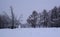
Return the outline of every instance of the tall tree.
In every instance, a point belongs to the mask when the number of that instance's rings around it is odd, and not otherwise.
[[[35,11],[33,11],[32,16],[31,14],[27,20],[28,23],[32,25],[31,26],[35,28],[36,26],[37,21],[37,17],[38,13]]]
[[[51,20],[54,19],[58,18],[57,17],[57,7],[54,7],[52,10],[51,16]]]
[[[60,5],[57,10],[58,15],[57,13],[57,20],[58,18],[57,23],[57,27],[60,27]]]
[[[15,19],[15,15],[14,15],[12,6],[10,6],[12,18],[12,24],[11,29],[16,28],[20,25],[18,24],[21,24],[19,20],[18,18],[18,21],[16,17]]]
[[[12,27],[11,27],[13,30],[14,26],[14,15],[12,6],[10,6],[11,10],[12,20]]]
[[[48,25],[48,14],[46,10],[43,10],[43,14],[44,26],[47,27]]]
[[[56,6],[52,9],[51,14],[51,27],[57,27],[58,23],[58,8]]]

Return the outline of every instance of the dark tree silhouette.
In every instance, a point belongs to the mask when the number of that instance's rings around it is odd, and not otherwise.
[[[11,9],[12,21],[11,20],[12,24],[11,29],[17,28],[19,25],[20,24],[22,23],[18,22],[20,21],[16,19],[14,13],[13,14],[13,9],[11,5],[10,7]]]
[[[10,7],[11,11],[12,18],[11,19],[5,11],[2,12],[5,14],[1,14],[0,17],[0,28],[12,28],[10,29],[18,28],[19,24],[22,24],[19,22],[20,21],[16,19],[14,15],[12,6]]]
[[[14,27],[14,15],[12,6],[10,6],[11,10],[12,20],[12,24],[11,29],[15,28]]]
[[[54,7],[51,12],[51,20],[53,23],[52,22],[51,27],[56,27],[58,24],[58,16],[57,7]]]
[[[43,26],[47,27],[48,25],[48,14],[46,10],[43,10],[43,19],[44,21]]]
[[[35,28],[36,27],[37,17],[38,13],[35,11],[33,11],[32,16],[31,14],[27,20],[27,22],[31,24],[31,26]]]

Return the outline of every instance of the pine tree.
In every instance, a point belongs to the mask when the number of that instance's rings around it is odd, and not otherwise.
[[[57,17],[58,17],[57,20],[58,18],[57,23],[57,27],[60,27],[60,7],[58,7],[57,12],[58,12]]]
[[[37,17],[38,13],[35,11],[33,11],[32,16],[31,14],[27,20],[28,23],[32,25],[31,26],[35,28],[36,26],[37,21]]]
[[[44,21],[43,26],[47,27],[48,25],[48,14],[46,10],[43,10],[43,19]]]
[[[58,16],[57,7],[55,7],[52,9],[51,16],[51,22],[54,22],[52,23],[51,23],[51,27],[57,27],[58,23]]]

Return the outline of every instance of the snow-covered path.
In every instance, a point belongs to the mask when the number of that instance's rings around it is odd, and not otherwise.
[[[0,37],[60,37],[60,28],[19,28],[17,29],[0,29]]]

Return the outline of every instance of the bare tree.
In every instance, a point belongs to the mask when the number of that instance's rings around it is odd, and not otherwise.
[[[11,29],[15,28],[14,27],[14,15],[12,6],[10,6],[11,10],[12,20],[12,25]]]
[[[16,28],[20,25],[18,24],[21,24],[19,20],[18,18],[18,21],[16,17],[15,19],[15,15],[14,15],[12,6],[10,6],[12,18],[12,24],[11,29]]]

